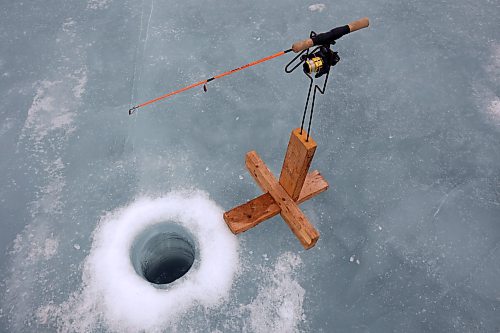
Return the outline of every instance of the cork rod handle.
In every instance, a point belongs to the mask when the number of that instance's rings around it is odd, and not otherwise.
[[[369,19],[366,17],[352,22],[348,24],[349,28],[349,32],[343,32],[341,36],[336,36],[336,38],[340,38],[343,34],[352,32],[365,28],[369,26]],[[292,46],[292,48],[293,52],[297,53],[314,46],[314,41],[310,38],[304,40],[295,42]],[[333,30],[340,29],[338,28],[337,28]],[[328,33],[323,34],[324,35]]]
[[[358,20],[352,22],[348,24],[349,28],[350,28],[350,32],[352,32],[365,28],[369,26],[369,21],[368,17],[365,17]]]
[[[292,46],[292,48],[293,52],[297,53],[309,48],[313,46],[313,42],[311,38],[295,42]]]

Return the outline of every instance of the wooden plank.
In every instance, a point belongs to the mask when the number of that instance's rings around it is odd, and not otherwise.
[[[292,199],[296,201],[299,197],[317,146],[316,142],[310,137],[306,142],[307,136],[305,129],[300,134],[300,128],[292,130],[287,150],[280,175],[279,182]]]
[[[269,193],[266,193],[246,203],[236,207],[224,213],[224,219],[230,229],[235,235],[246,231],[254,227],[263,221],[275,216],[281,212],[279,207]],[[317,169],[307,175],[306,179],[297,203],[301,203],[328,189],[328,184]]]
[[[230,230],[235,234],[238,234],[248,230],[254,227],[265,220],[277,215],[281,210],[269,193],[265,193],[254,199],[246,203],[236,207],[224,213],[223,217]]]
[[[327,190],[329,186],[328,182],[325,180],[318,170],[315,170],[307,175],[306,180],[303,186],[298,200],[296,202],[301,203]]]
[[[319,233],[311,224],[295,202],[288,194],[273,175],[255,151],[251,151],[246,154],[246,166],[255,180],[264,191],[269,193],[280,209],[280,214],[295,235],[306,249],[313,247],[316,243],[319,237]]]

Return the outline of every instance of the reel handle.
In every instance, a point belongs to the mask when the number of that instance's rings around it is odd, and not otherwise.
[[[331,31],[319,34],[315,37],[316,42],[311,38],[300,41],[295,42],[292,47],[293,52],[297,53],[307,49],[313,46],[325,43],[331,44],[337,39],[348,33],[356,31],[365,28],[369,26],[369,19],[367,17],[354,21],[345,26],[332,29]]]

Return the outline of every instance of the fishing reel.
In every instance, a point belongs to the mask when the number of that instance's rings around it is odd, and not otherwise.
[[[304,73],[309,75],[314,74],[314,78],[318,78],[330,71],[331,67],[335,66],[340,60],[337,52],[333,52],[328,46],[320,46],[318,50],[314,53],[306,54],[301,56],[301,60],[303,63],[303,69]]]
[[[332,38],[326,39],[321,37],[329,33],[316,34],[314,31],[311,31],[309,40],[298,42],[295,44],[305,43],[310,40],[311,45],[304,46],[305,48],[286,65],[285,70],[286,73],[291,73],[302,64],[303,72],[311,79],[312,79],[311,75],[314,74],[314,78],[318,78],[329,73],[330,69],[337,64],[340,60],[338,53],[331,50],[330,46],[335,44],[335,40]],[[317,46],[310,52],[309,47],[315,45]],[[322,42],[319,45],[315,42]],[[339,39],[339,36],[335,37]]]

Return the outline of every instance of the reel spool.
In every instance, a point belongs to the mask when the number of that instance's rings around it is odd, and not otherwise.
[[[337,52],[333,52],[328,46],[321,46],[318,51],[310,54],[302,55],[301,58],[303,62],[303,70],[306,75],[315,73],[315,78],[318,78],[330,71],[331,67],[335,66],[340,60]]]
[[[323,59],[320,57],[315,57],[311,59],[305,59],[305,61],[303,65],[303,69],[305,73],[309,74],[316,73],[320,72],[323,67],[324,63]]]

